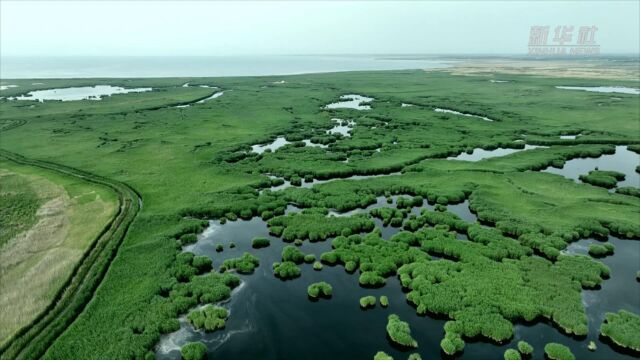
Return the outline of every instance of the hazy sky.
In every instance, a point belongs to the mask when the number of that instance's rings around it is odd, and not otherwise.
[[[526,53],[530,29],[534,25],[549,25],[552,29],[548,39],[553,38],[553,27],[560,25],[573,25],[575,42],[579,26],[598,26],[595,38],[603,53],[638,53],[640,49],[640,1],[608,2],[502,1],[494,2],[472,1],[429,2],[425,1],[392,2],[374,1],[339,2],[267,1],[238,1],[234,2],[212,1],[185,2],[181,1],[100,1],[38,2],[1,0],[0,5],[0,55],[200,55],[410,53],[440,54],[445,53]]]

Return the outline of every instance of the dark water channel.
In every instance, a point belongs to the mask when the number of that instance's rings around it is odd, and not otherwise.
[[[269,235],[266,223],[258,218],[247,221],[240,220],[220,225],[218,221],[211,221],[210,226],[200,237],[198,242],[184,250],[212,257],[215,267],[219,267],[225,259],[238,257],[248,251],[259,257],[260,265],[252,275],[239,275],[243,284],[234,291],[230,299],[220,304],[231,312],[225,329],[211,333],[196,330],[182,317],[180,331],[163,336],[157,347],[157,359],[180,359],[180,346],[193,341],[201,341],[207,345],[209,359],[372,359],[376,351],[384,351],[397,359],[406,359],[411,352],[395,348],[387,339],[385,327],[388,315],[394,313],[410,324],[413,337],[420,343],[416,351],[425,359],[439,359],[443,357],[439,344],[443,336],[445,319],[417,315],[414,308],[408,304],[397,277],[388,278],[385,286],[377,289],[366,289],[359,286],[357,273],[349,275],[342,266],[324,266],[321,271],[314,271],[311,264],[299,265],[303,275],[295,280],[281,281],[272,274],[272,263],[281,261],[281,250],[287,244],[280,239]],[[463,359],[502,359],[506,348],[514,348],[519,340],[525,340],[535,347],[533,359],[544,359],[543,348],[547,342],[556,342],[569,346],[578,359],[630,359],[634,357],[612,347],[598,338],[599,328],[606,312],[616,312],[622,308],[640,314],[640,283],[635,280],[636,273],[640,268],[640,241],[609,237],[608,241],[616,245],[615,254],[598,260],[611,267],[611,275],[598,290],[583,290],[582,296],[589,322],[589,335],[583,338],[575,338],[564,335],[553,325],[539,321],[532,324],[516,324],[513,338],[507,343],[499,345],[480,341],[467,341],[464,352],[456,357]],[[615,155],[607,155],[597,159],[578,159],[569,161],[563,169],[544,170],[571,178],[596,164],[603,169],[634,171],[637,155],[629,156],[627,148],[619,147]],[[317,281],[327,281],[333,286],[333,297],[328,300],[311,301],[307,296],[307,286]],[[371,310],[360,310],[359,298],[367,295],[388,296],[390,304],[388,308],[383,308],[378,304]],[[331,249],[331,239],[321,242],[305,242],[300,248],[305,254],[314,254],[318,260],[321,254]],[[383,196],[365,209],[358,209],[345,213],[330,211],[327,222],[333,216],[348,216],[382,206],[395,207],[398,196],[394,196],[390,205]],[[478,221],[466,202],[448,206],[448,210],[471,222]],[[586,254],[590,243],[598,241],[593,239],[584,239],[571,244],[564,252],[571,254]],[[260,235],[271,239],[270,247],[257,250],[251,248],[251,239]],[[376,224],[382,231],[383,238],[388,239],[401,229],[383,226],[381,220],[375,219]],[[412,208],[411,213],[417,215],[423,208],[434,209],[427,202],[420,208]],[[587,349],[588,341],[595,341],[598,349],[594,352]],[[216,244],[224,244],[224,252],[215,252]],[[290,205],[286,212],[300,211],[295,207]],[[236,244],[235,248],[228,247],[231,242]],[[460,240],[466,240],[466,236],[460,235]]]

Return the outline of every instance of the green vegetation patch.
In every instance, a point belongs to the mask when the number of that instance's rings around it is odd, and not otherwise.
[[[410,328],[408,323],[400,320],[399,316],[395,314],[388,315],[388,320],[386,328],[389,338],[395,343],[402,346],[409,347],[418,347],[417,341],[412,338]]]
[[[257,249],[267,247],[270,245],[270,241],[268,238],[262,237],[257,237],[252,239],[252,247]]]
[[[228,259],[223,262],[223,267],[228,270],[235,269],[238,273],[245,274],[249,274],[253,272],[255,268],[259,266],[259,258],[249,253],[245,253],[241,256],[243,257]]]
[[[504,360],[521,360],[522,358],[520,354],[517,350],[513,349],[506,349],[504,353]]]
[[[332,286],[328,283],[323,281],[321,282],[314,283],[308,286],[307,292],[309,297],[313,299],[321,298],[330,298],[332,295]]]
[[[14,173],[4,174],[0,173],[0,203],[3,203],[0,207],[0,247],[16,235],[27,230],[36,223],[37,219],[36,213],[38,209],[42,204],[42,201],[23,176]]]
[[[228,311],[224,308],[212,305],[207,305],[201,309],[191,311],[187,317],[188,321],[197,329],[202,329],[209,332],[225,328],[225,321],[228,316]]]
[[[298,277],[301,275],[301,271],[299,267],[293,262],[289,261],[285,261],[281,263],[277,262],[273,264],[274,275],[279,278],[283,280],[289,279],[293,279]]]
[[[629,196],[640,197],[640,189],[635,187],[620,187],[616,189],[616,193]]]
[[[623,173],[612,171],[593,170],[586,175],[582,175],[579,177],[581,181],[596,186],[607,188],[612,188],[616,187],[617,182],[621,181],[625,179],[625,175]]]
[[[408,211],[405,209],[400,210],[393,208],[384,207],[380,208],[374,208],[369,212],[374,218],[378,218],[382,220],[384,226],[401,227],[404,220],[407,216]]]
[[[382,351],[378,351],[374,356],[374,360],[393,360],[393,357]]]
[[[183,360],[202,360],[206,358],[207,350],[206,346],[201,342],[192,342],[184,345],[181,349],[181,355]]]
[[[285,262],[292,262],[296,264],[302,264],[305,260],[305,254],[295,246],[288,245],[283,248],[281,256],[282,256],[282,261]]]
[[[588,251],[591,256],[596,257],[603,257],[608,256],[613,254],[615,250],[615,246],[614,245],[609,243],[604,243],[606,244],[591,244]]]
[[[366,309],[375,307],[376,303],[376,299],[374,296],[368,295],[370,296],[365,296],[360,298],[359,301],[360,306],[362,309]]]
[[[370,231],[374,228],[374,222],[367,218],[359,216],[345,217],[333,217],[329,220],[324,213],[306,211],[273,218],[268,223],[272,231],[275,228],[282,227],[281,237],[286,241],[293,241],[296,239],[307,239],[311,241],[319,241],[342,234],[345,230],[348,234]]]
[[[600,328],[600,333],[604,336],[612,340],[616,344],[624,348],[630,349],[636,352],[640,352],[640,316],[625,310],[621,310],[617,313],[605,313],[605,320]]]
[[[518,349],[521,354],[526,355],[531,355],[533,352],[534,348],[527,342],[523,340],[519,341],[518,340],[517,347]]]
[[[544,349],[546,357],[551,360],[575,360],[575,357],[571,351],[567,346],[561,344],[555,343],[549,343],[545,345]]]

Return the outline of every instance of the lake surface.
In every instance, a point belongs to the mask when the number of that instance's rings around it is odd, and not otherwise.
[[[440,58],[420,59],[399,56],[387,57],[372,55],[294,55],[290,56],[204,56],[200,57],[186,56],[164,57],[1,57],[0,78],[5,79],[34,78],[80,78],[103,77],[133,78],[142,77],[197,77],[220,76],[257,76],[368,70],[389,70],[443,68],[448,66],[449,61]]]
[[[371,109],[370,103],[375,99],[372,98],[355,94],[349,94],[340,96],[341,101],[329,104],[324,108],[331,109],[340,109],[342,108],[360,110],[367,110]]]
[[[336,125],[330,129],[325,132],[328,134],[341,134],[342,136],[349,137],[351,136],[350,133],[353,128],[356,124],[355,121],[349,120],[345,120],[334,118],[333,121],[336,122]]]
[[[503,156],[518,152],[523,151],[539,148],[544,148],[544,146],[529,145],[525,145],[524,148],[519,149],[511,148],[499,148],[492,150],[486,150],[478,148],[474,149],[473,152],[469,154],[464,152],[454,157],[448,157],[447,160],[460,160],[476,162],[484,159]]]
[[[152,88],[147,87],[143,88],[125,88],[117,86],[105,85],[95,85],[97,86],[73,87],[52,89],[31,91],[27,94],[9,98],[9,100],[25,100],[38,101],[42,102],[46,100],[72,101],[85,100],[100,100],[105,96],[109,96],[117,94],[135,93],[152,91]]]
[[[589,171],[593,170],[597,167],[600,170],[611,170],[620,172],[625,174],[625,180],[616,183],[618,187],[627,186],[640,187],[640,175],[635,170],[636,166],[640,165],[640,155],[629,150],[624,146],[616,146],[616,150],[614,154],[608,155],[603,155],[597,158],[580,158],[567,161],[561,169],[549,167],[542,171],[560,175],[580,183],[579,175],[586,175]]]
[[[279,136],[272,142],[267,144],[261,145],[252,145],[252,152],[260,154],[264,153],[267,149],[274,151],[290,143],[290,142],[286,140],[284,136]]]
[[[555,86],[559,89],[572,90],[577,90],[593,92],[606,93],[614,93],[631,94],[640,95],[640,89],[619,86],[615,87],[600,86],[596,87],[590,87],[568,86]]]
[[[443,113],[447,113],[451,114],[464,116],[469,117],[473,117],[481,119],[485,121],[491,122],[495,121],[487,117],[472,114],[460,112],[454,110],[441,108],[435,108],[434,111]]]

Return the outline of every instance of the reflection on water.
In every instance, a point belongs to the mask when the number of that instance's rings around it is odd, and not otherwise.
[[[511,148],[499,148],[492,150],[486,150],[478,148],[474,149],[471,154],[465,153],[464,152],[454,157],[448,157],[447,160],[460,160],[476,162],[484,159],[503,156],[522,151],[534,149],[539,148],[544,148],[544,146],[529,145],[525,145],[524,148],[517,149]]]
[[[223,95],[225,91],[221,91],[215,93],[208,97],[195,102],[195,104],[201,104],[213,99],[217,98]],[[193,103],[188,103],[180,105],[174,106],[176,108],[186,108],[190,107]],[[201,85],[198,87],[213,88],[218,88],[216,87],[210,87],[206,85]],[[181,86],[183,87],[189,87],[189,83],[186,83]]]
[[[276,138],[273,142],[265,145],[252,145],[252,152],[260,154],[264,153],[267,149],[274,151],[283,146],[290,143],[282,136]]]
[[[303,139],[305,140],[301,140],[305,143],[305,146],[315,147],[324,148],[328,148],[328,145],[327,145],[316,143],[311,142],[311,140],[307,139]]]
[[[616,93],[631,94],[640,95],[640,89],[619,86],[615,87],[600,86],[596,87],[590,87],[568,86],[556,86],[557,89],[575,90],[604,93]]]
[[[196,104],[199,104],[204,103],[208,101],[219,97],[223,95],[224,93],[224,91],[220,91],[222,92],[217,92],[212,95],[211,96],[201,100],[197,101]]]
[[[8,100],[34,100],[42,102],[46,100],[76,101],[79,100],[101,100],[103,96],[110,96],[116,94],[120,94],[144,92],[152,91],[152,88],[147,87],[143,88],[129,88],[129,89],[117,86],[105,85],[95,85],[97,86],[75,87],[63,88],[31,91],[26,95],[22,95],[10,98]]]
[[[546,172],[561,175],[567,178],[579,181],[579,176],[584,175],[597,167],[600,170],[611,170],[620,172],[625,174],[625,180],[617,183],[618,187],[627,186],[640,187],[640,175],[635,170],[636,166],[640,165],[640,155],[629,150],[624,146],[616,146],[616,150],[614,154],[608,155],[603,155],[597,158],[580,158],[567,161],[561,169],[549,167],[542,171]]]
[[[367,104],[375,99],[355,94],[349,94],[340,96],[341,101],[339,102],[328,104],[325,108],[329,109],[333,109],[346,108],[358,110],[368,110],[372,108]]]
[[[321,180],[319,179],[314,179],[310,182],[304,181],[301,183],[300,187],[305,188],[310,188],[317,185],[338,180],[361,180],[378,177],[400,175],[400,172],[393,172],[395,173],[372,175],[353,175],[348,177],[342,178],[333,178]],[[288,180],[283,179],[284,183],[280,185],[270,187],[269,190],[272,191],[276,191],[293,186]],[[270,179],[276,179],[279,177],[273,176],[269,176]]]
[[[350,133],[356,123],[352,120],[344,120],[336,118],[335,118],[331,120],[337,123],[337,125],[330,129],[325,133],[330,134],[341,134],[342,136],[349,137],[351,136]]]
[[[464,116],[469,117],[473,117],[481,119],[487,121],[491,122],[495,121],[491,119],[490,118],[472,114],[464,113],[449,109],[439,108],[435,108],[434,111],[438,112],[447,113]]]
[[[14,85],[8,84],[10,85],[0,85],[0,91],[2,90],[6,90],[10,88],[14,88],[18,87],[18,85]]]
[[[559,135],[560,139],[575,139],[582,134],[576,134],[574,135]]]

